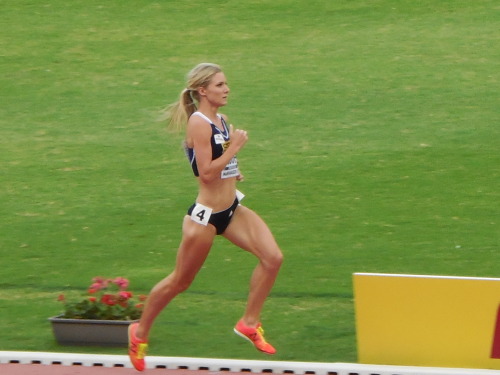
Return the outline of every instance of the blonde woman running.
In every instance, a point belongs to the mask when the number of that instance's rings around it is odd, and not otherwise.
[[[235,333],[251,342],[259,350],[267,354],[276,354],[275,348],[264,339],[260,316],[264,303],[272,288],[283,260],[282,253],[266,223],[254,211],[240,204],[243,194],[236,189],[237,181],[242,180],[236,155],[244,146],[248,140],[247,132],[227,125],[228,121],[225,115],[219,114],[219,108],[227,104],[229,89],[225,75],[217,64],[201,63],[188,73],[187,86],[182,92],[179,101],[170,106],[168,110],[170,125],[179,129],[186,127],[185,150],[198,182],[199,190],[195,202],[188,210],[183,220],[182,237],[173,272],[154,286],[150,293],[139,322],[129,325],[129,355],[132,363],[137,370],[142,371],[146,368],[144,358],[146,353],[149,333],[155,319],[173,298],[190,286],[208,255],[216,235],[221,235],[239,247],[255,255],[258,259],[258,263],[251,277],[247,304],[243,315],[234,328]]]

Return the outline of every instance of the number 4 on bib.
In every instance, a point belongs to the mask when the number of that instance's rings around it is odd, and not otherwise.
[[[201,211],[197,214],[196,215],[200,220],[200,222],[203,222],[204,220],[205,215],[206,211],[207,210],[203,210]]]
[[[212,209],[201,204],[197,203],[193,209],[191,215],[191,220],[192,220],[198,223],[206,226],[207,225],[209,220],[212,213]]]

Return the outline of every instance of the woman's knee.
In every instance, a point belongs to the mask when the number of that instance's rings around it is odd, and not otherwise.
[[[283,262],[283,254],[279,248],[278,248],[271,252],[268,252],[265,257],[262,258],[261,261],[266,268],[270,270],[273,270],[278,271],[280,268]]]
[[[193,278],[180,277],[180,275],[177,275],[175,271],[163,280],[156,285],[152,291],[152,294],[154,294],[160,298],[172,298],[188,289],[193,282]]]
[[[178,283],[174,285],[173,289],[176,294],[179,294],[187,290],[191,286],[192,282],[193,281],[179,281]]]
[[[185,275],[179,276],[181,275],[176,275],[174,274],[172,281],[171,287],[175,294],[177,294],[181,293],[185,291],[190,287],[193,282],[195,277],[193,276]]]
[[[277,268],[280,268],[283,262],[284,257],[282,252],[280,251],[282,250],[278,250],[273,259],[274,263]]]

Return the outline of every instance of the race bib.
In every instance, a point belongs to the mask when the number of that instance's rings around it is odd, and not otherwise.
[[[201,204],[197,203],[196,204],[192,211],[191,216],[191,220],[195,221],[197,223],[207,226],[209,220],[212,213],[212,209]]]
[[[223,179],[240,176],[240,173],[238,167],[238,161],[236,157],[233,157],[223,170],[222,169],[221,175],[221,179]]]
[[[216,144],[222,144],[226,143],[226,141],[223,136],[222,134],[215,134],[214,136],[214,140]]]

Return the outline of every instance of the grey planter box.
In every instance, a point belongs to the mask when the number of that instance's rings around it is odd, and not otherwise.
[[[64,345],[91,346],[107,346],[126,347],[128,344],[128,326],[135,321],[101,320],[77,319],[69,319],[58,317],[48,318],[52,325],[53,332],[56,339],[59,344]]]

